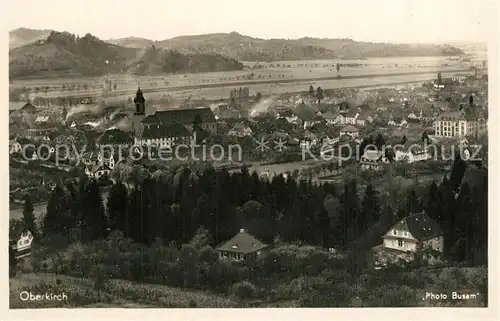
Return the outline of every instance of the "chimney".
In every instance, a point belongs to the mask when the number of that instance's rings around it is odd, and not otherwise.
[[[245,233],[245,229],[240,229],[240,233]]]

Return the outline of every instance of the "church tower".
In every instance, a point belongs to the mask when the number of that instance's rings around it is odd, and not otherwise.
[[[136,108],[134,115],[145,115],[145,99],[141,90],[139,86],[134,99],[134,100],[134,101]]]
[[[141,90],[139,86],[134,99],[135,107],[135,111],[132,117],[133,126],[134,128],[134,132],[136,137],[140,136],[142,132],[142,121],[145,117],[145,99]]]

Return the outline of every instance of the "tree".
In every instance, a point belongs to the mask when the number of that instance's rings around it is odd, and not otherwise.
[[[385,141],[385,140],[381,133],[379,133],[375,139],[375,144],[377,148],[377,150],[381,151],[386,142]]]
[[[114,82],[113,87],[114,91],[118,90],[117,89],[117,84],[115,83]]]
[[[322,99],[324,98],[324,96],[323,89],[321,87],[317,87],[316,93],[316,97],[318,101],[318,104],[320,104]]]
[[[457,190],[460,186],[466,170],[467,168],[467,163],[463,160],[462,159],[460,153],[456,153],[454,161],[452,167],[450,178],[450,186],[452,191],[457,191]]]
[[[422,142],[425,144],[430,144],[431,142],[431,141],[426,131],[424,131],[422,135]]]
[[[315,91],[314,92],[314,88],[311,84],[309,88],[309,93],[310,95],[314,95]]]
[[[384,154],[388,161],[391,163],[393,162],[395,157],[395,153],[393,149],[389,147],[388,147],[384,149]]]
[[[87,234],[87,237],[91,240],[103,239],[107,235],[108,229],[108,221],[105,212],[99,186],[97,180],[92,179],[87,185],[84,191],[82,206],[83,206],[82,216],[84,228]]]
[[[340,64],[338,63],[337,62],[336,66],[337,74],[340,70]]]
[[[262,94],[259,92],[257,92],[256,96],[255,101],[258,102],[262,99]]]
[[[71,215],[70,209],[67,203],[67,195],[64,189],[58,185],[53,189],[53,190],[49,198],[47,205],[46,215],[44,216],[43,223],[43,230],[44,234],[50,234],[54,233],[58,234],[62,233],[63,234],[67,233],[71,228],[75,226],[76,222],[74,218]]]
[[[25,199],[23,207],[23,216],[22,220],[24,227],[25,230],[29,230],[35,237],[37,234],[37,228],[35,220],[34,211],[33,205],[29,196],[26,196]]]
[[[365,194],[362,203],[362,208],[361,210],[363,222],[361,222],[364,228],[365,229],[372,225],[378,221],[380,217],[380,209],[381,211],[377,190],[371,185],[373,184],[368,184],[365,190]]]
[[[438,187],[435,181],[433,181],[430,186],[429,189],[427,199],[427,203],[425,207],[425,210],[428,215],[432,218],[439,222],[442,220],[438,217],[441,215],[438,210],[439,206],[439,200]]]
[[[9,277],[12,277],[16,275],[17,269],[17,262],[15,244],[16,246],[16,241],[13,239],[9,239]]]
[[[194,118],[193,125],[193,130],[195,133],[199,133],[200,132],[202,128],[201,127],[202,123],[201,116],[198,114],[196,114]]]
[[[407,198],[407,207],[406,212],[409,214],[414,214],[420,212],[420,205],[415,189],[412,189]]]
[[[127,208],[127,204],[128,192],[126,187],[123,183],[119,181],[112,186],[109,192],[107,203],[107,213],[109,218],[110,230],[117,230],[121,231],[125,233],[126,223]]]
[[[442,74],[439,72],[437,75],[437,84],[440,86],[442,83]]]
[[[211,242],[211,236],[209,231],[202,226],[198,229],[193,237],[190,242],[190,245],[194,246],[195,248],[200,249],[204,247],[209,245]]]

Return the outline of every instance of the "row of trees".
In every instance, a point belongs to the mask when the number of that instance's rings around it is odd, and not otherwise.
[[[372,306],[404,306],[416,304],[416,293],[408,283],[410,275],[400,270],[394,270],[382,277],[366,271],[364,253],[380,241],[380,237],[401,217],[424,210],[445,229],[445,253],[448,259],[459,261],[473,261],[478,264],[486,263],[487,238],[487,171],[471,168],[460,159],[456,159],[450,176],[421,191],[398,184],[399,179],[389,172],[388,183],[376,188],[372,185],[360,186],[354,180],[346,182],[340,189],[330,184],[318,185],[306,180],[286,179],[280,176],[267,180],[245,170],[234,174],[209,168],[180,167],[164,170],[136,166],[129,170],[129,175],[116,174],[117,183],[112,186],[105,205],[96,181],[81,178],[78,182],[67,182],[54,188],[40,231],[35,226],[32,207],[29,200],[25,203],[24,217],[19,226],[33,230],[45,252],[36,253],[36,262],[52,256],[58,273],[90,277],[100,282],[109,277],[234,293],[237,298],[299,299],[301,306],[344,306],[353,304],[351,298],[361,296],[365,304]],[[246,267],[219,262],[213,247],[233,236],[240,228],[244,228],[268,244],[298,243],[350,249],[351,254],[345,260],[306,246],[280,246],[264,259]],[[425,271],[414,271],[411,277],[417,289],[419,280],[428,279]],[[370,275],[370,287],[359,277],[362,270]],[[37,271],[47,269],[38,263]],[[398,290],[404,283],[409,287]],[[377,294],[377,288],[386,289]],[[384,296],[385,290],[393,294]],[[96,265],[102,268],[96,272]]]
[[[418,193],[414,187],[405,187],[403,193],[397,179],[390,174],[389,183],[377,189],[370,185],[363,187],[358,185],[355,180],[346,182],[341,190],[331,184],[316,184],[306,180],[296,180],[292,174],[286,179],[281,176],[276,176],[269,180],[259,178],[255,172],[251,174],[244,168],[241,173],[229,173],[225,170],[217,171],[210,167],[200,171],[182,167],[170,172],[158,170],[152,173],[136,164],[135,179],[124,180],[117,176],[118,182],[112,186],[106,204],[102,200],[98,182],[83,178],[77,183],[70,182],[54,189],[48,203],[43,225],[44,234],[63,234],[76,229],[83,241],[100,239],[106,236],[110,230],[118,230],[135,241],[149,245],[158,238],[168,243],[174,241],[179,245],[188,242],[200,226],[206,227],[213,237],[211,245],[217,245],[233,236],[240,228],[244,228],[269,245],[277,240],[290,242],[301,241],[308,244],[326,247],[343,247],[360,240],[376,226],[375,239],[364,245],[368,248],[377,244],[379,237],[397,220],[409,214],[424,211],[437,220],[446,232],[447,252],[458,261],[474,259],[486,247],[487,231],[487,174],[486,170],[470,169],[477,177],[473,180],[463,180],[468,165],[460,159],[456,159],[450,177],[445,177],[440,184],[432,183],[428,191]]]

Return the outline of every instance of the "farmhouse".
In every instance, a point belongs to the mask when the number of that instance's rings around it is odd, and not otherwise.
[[[236,260],[240,261],[241,260],[255,259],[263,254],[263,253],[269,246],[263,243],[257,239],[252,235],[248,233],[242,228],[241,231],[228,241],[217,248],[219,255],[220,259],[224,260],[225,259]]]

